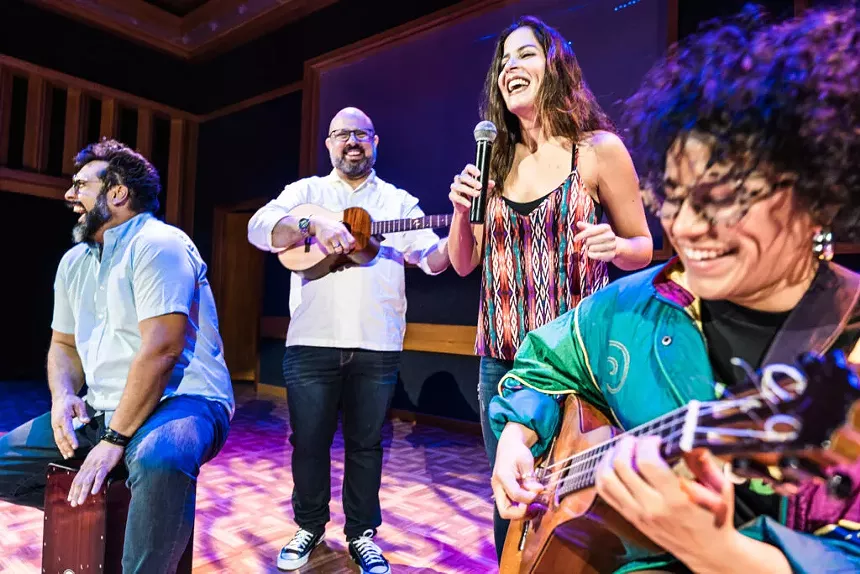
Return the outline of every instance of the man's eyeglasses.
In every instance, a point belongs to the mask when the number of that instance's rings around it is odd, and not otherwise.
[[[347,142],[350,138],[354,134],[356,141],[365,143],[371,141],[374,135],[372,130],[352,130],[342,129],[340,130],[335,130],[329,133],[329,137],[340,142]]]
[[[88,180],[76,178],[72,180],[72,186],[77,194],[78,193],[79,193],[82,187],[83,188],[88,182]]]

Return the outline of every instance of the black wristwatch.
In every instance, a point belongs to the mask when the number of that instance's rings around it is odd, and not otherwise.
[[[125,447],[130,443],[131,437],[126,436],[119,433],[110,428],[106,428],[99,439],[121,447]]]
[[[301,218],[298,222],[298,228],[303,238],[308,238],[310,234],[310,222],[311,224],[310,218]]]

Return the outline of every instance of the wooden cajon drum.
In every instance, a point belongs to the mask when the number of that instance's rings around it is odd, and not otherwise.
[[[45,499],[42,570],[42,574],[122,574],[122,558],[126,523],[131,495],[126,485],[127,474],[124,467],[112,471],[97,495],[90,495],[82,506],[72,507],[67,500],[68,492],[82,461],[65,461],[48,466]],[[178,566],[177,574],[190,574],[192,570],[193,533]]]

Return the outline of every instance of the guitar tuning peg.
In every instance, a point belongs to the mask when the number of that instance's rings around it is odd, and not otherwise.
[[[827,491],[832,496],[843,500],[848,498],[851,494],[854,486],[852,478],[846,474],[841,472],[837,472],[827,479]]]

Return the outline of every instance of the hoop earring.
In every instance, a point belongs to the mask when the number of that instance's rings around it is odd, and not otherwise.
[[[827,230],[822,230],[815,233],[812,240],[813,244],[812,250],[818,259],[824,261],[831,261],[834,254],[834,250],[833,237],[831,232]]]

